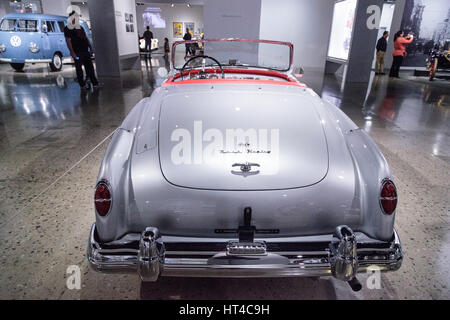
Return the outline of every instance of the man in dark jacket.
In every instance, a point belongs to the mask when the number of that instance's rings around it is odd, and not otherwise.
[[[151,43],[153,38],[153,34],[150,30],[149,25],[148,27],[147,25],[146,30],[143,34],[143,38],[145,39],[145,49],[148,53],[151,49]]]
[[[188,28],[186,28],[186,32],[182,40],[189,41],[193,38],[192,37],[190,33]],[[186,53],[184,58],[186,59],[189,54],[191,54],[191,44],[187,44],[187,43],[185,44],[186,48]]]
[[[387,48],[387,39],[389,35],[389,31],[385,31],[382,37],[378,40],[376,48],[377,51],[376,56],[376,60],[375,71],[377,75],[381,74],[384,75],[384,61]]]
[[[84,79],[82,66],[84,65],[87,78],[89,78],[93,86],[96,87],[100,85],[95,75],[95,71],[92,63],[91,56],[93,49],[91,44],[83,28],[79,23],[79,16],[74,10],[69,16],[67,25],[64,29],[64,34],[69,51],[74,61],[75,65],[78,82],[81,89],[89,89],[89,88]]]

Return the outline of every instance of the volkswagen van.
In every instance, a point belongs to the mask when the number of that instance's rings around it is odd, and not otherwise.
[[[17,71],[22,71],[26,63],[48,63],[52,71],[57,71],[61,70],[64,60],[71,59],[69,51],[67,47],[64,35],[64,28],[67,22],[67,17],[62,16],[28,13],[13,13],[5,15],[1,20],[0,25],[0,61],[8,63]],[[91,33],[86,22],[82,21],[80,23],[84,29],[90,41],[92,42]]]

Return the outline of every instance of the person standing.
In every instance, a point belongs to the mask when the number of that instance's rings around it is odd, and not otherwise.
[[[164,38],[164,59],[166,63],[167,63],[169,59],[169,55],[170,51],[169,42],[168,38]]]
[[[192,37],[190,33],[188,28],[186,28],[186,32],[183,38],[183,40],[188,41],[189,41],[193,38]],[[186,50],[185,57],[183,58],[187,59],[186,58],[190,52],[191,44],[186,43],[185,46],[186,46]]]
[[[82,66],[84,66],[87,79],[88,77],[94,87],[98,87],[99,83],[95,75],[95,71],[92,63],[91,56],[94,52],[91,44],[84,30],[80,25],[79,19],[79,15],[74,9],[69,15],[67,25],[64,29],[64,34],[67,46],[75,64],[77,78],[81,89],[89,89],[89,85],[85,82]]]
[[[401,30],[396,33],[394,37],[394,49],[393,56],[394,60],[391,68],[389,76],[392,77],[399,78],[399,71],[401,66],[403,62],[404,57],[406,57],[406,46],[411,43],[414,39],[413,35],[409,34],[405,39],[403,30]]]
[[[382,37],[378,40],[376,48],[377,51],[376,56],[376,60],[375,71],[376,75],[380,75],[378,74],[384,75],[384,61],[387,48],[387,39],[389,35],[389,31],[385,31]]]
[[[152,38],[153,40],[153,34],[150,30],[150,27],[148,26],[147,25],[146,30],[143,34],[143,37],[145,41],[145,51],[150,52],[151,48]]]

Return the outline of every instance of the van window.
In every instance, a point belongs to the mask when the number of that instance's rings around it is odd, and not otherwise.
[[[17,27],[17,31],[22,32],[37,32],[37,20],[19,20]]]
[[[41,31],[44,31],[46,27],[47,31],[45,32],[56,32],[56,30],[55,21],[41,21]]]
[[[58,21],[58,25],[59,25],[60,32],[64,32],[64,29],[65,25],[64,21]]]
[[[14,31],[15,23],[16,23],[16,19],[4,19],[1,24],[0,26],[0,30],[3,31]]]

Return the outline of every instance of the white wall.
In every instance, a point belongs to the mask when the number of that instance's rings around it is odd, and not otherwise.
[[[134,0],[114,0],[115,19],[116,27],[116,33],[119,52],[119,56],[134,54],[139,54],[138,41],[137,27],[136,18],[136,6]],[[126,28],[125,13],[133,14],[134,20],[134,32],[126,32]]]
[[[227,38],[231,37],[247,39],[258,39],[259,37],[261,10],[261,0],[225,0],[205,0],[204,10],[205,38]],[[275,4],[278,1],[272,0]]]
[[[322,71],[324,70],[331,27],[334,0],[269,0],[261,0],[260,38],[268,40],[276,40],[292,42],[294,45],[294,65],[303,67],[307,70],[313,70]]]
[[[193,22],[195,25],[195,33],[203,31],[204,26],[203,21],[203,5],[192,5],[188,7],[184,4],[174,4],[173,8],[170,4],[154,3],[147,3],[143,5],[136,6],[138,31],[140,36],[142,36],[145,30],[142,15],[148,7],[161,9],[160,15],[166,22],[166,28],[156,28],[149,26],[155,38],[159,39],[159,47],[162,48],[165,36],[169,39],[169,43],[171,44],[175,41],[182,40],[182,36],[179,38],[173,38],[173,22],[183,22],[183,35],[185,32],[184,22]]]
[[[42,12],[45,14],[51,14],[67,16],[67,9],[71,4],[71,0],[41,0],[42,6]]]
[[[4,2],[0,2],[0,18],[3,17],[6,13],[6,5],[9,3]]]

